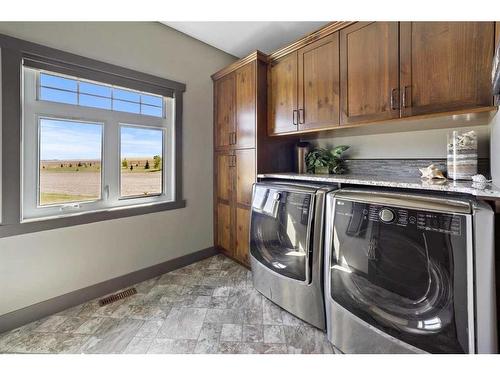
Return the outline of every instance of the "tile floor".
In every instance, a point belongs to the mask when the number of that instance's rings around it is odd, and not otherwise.
[[[0,336],[0,353],[273,353],[277,354],[292,353],[332,353],[332,348],[324,333],[291,315],[259,294],[252,286],[251,272],[220,254],[136,285],[138,294],[103,307],[94,300],[16,329]]]

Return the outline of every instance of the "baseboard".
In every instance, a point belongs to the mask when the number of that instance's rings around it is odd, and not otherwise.
[[[31,305],[26,307],[0,316],[0,333],[13,329],[80,304],[115,291],[177,269],[219,253],[217,249],[213,247],[209,247],[177,258],[118,277],[87,287]]]

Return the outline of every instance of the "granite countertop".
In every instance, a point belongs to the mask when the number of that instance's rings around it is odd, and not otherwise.
[[[290,173],[269,173],[267,174],[259,174],[257,178],[264,178],[283,179],[307,181],[372,186],[374,186],[413,189],[459,193],[472,195],[484,199],[500,199],[500,188],[488,183],[482,185],[474,184],[470,181],[434,180],[423,180],[417,177],[387,176],[370,176],[352,173],[337,175],[306,174]]]

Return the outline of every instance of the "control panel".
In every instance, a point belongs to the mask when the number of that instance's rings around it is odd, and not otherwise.
[[[356,202],[348,203],[338,199],[337,204],[337,214],[344,216],[358,217],[358,219],[381,223],[385,225],[394,225],[402,227],[410,226],[420,230],[436,232],[446,234],[461,235],[462,221],[464,219],[462,215],[455,215],[451,214],[417,210],[394,207],[389,207],[376,204],[371,204]]]

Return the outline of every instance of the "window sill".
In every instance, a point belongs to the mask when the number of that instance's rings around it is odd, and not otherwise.
[[[186,207],[186,200],[179,200],[177,201],[152,203],[133,206],[126,206],[110,208],[94,211],[71,213],[60,216],[45,217],[25,220],[21,223],[0,225],[0,238],[54,229],[115,219],[171,210],[180,209]]]

